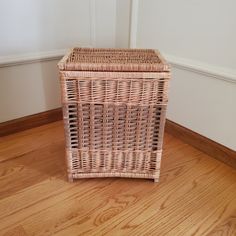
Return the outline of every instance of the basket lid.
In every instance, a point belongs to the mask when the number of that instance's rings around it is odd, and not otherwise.
[[[82,48],[73,48],[68,54],[64,56],[58,64],[59,70],[82,71],[119,71],[128,72],[132,71],[139,72],[161,72],[170,70],[168,64],[160,54],[158,51],[150,49],[116,49]]]

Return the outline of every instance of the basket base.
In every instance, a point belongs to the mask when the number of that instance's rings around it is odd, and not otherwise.
[[[73,182],[74,179],[91,178],[100,178],[113,177],[130,178],[136,178],[149,179],[153,179],[155,183],[159,182],[159,172],[156,172],[155,175],[151,174],[143,173],[131,173],[113,172],[107,172],[99,173],[93,172],[95,173],[76,173],[68,175],[68,180],[69,182]]]

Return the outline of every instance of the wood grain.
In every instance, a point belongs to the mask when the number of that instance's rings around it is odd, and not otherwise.
[[[236,235],[236,210],[234,213],[230,215],[227,219],[215,227],[207,236],[219,236]]]
[[[0,123],[0,137],[4,136],[18,132],[32,128],[36,127],[53,122],[57,121],[62,119],[62,112],[61,108],[51,110],[32,115],[12,120]]]
[[[176,137],[189,144],[207,154],[215,158],[236,169],[236,151],[230,149],[218,143],[203,136],[172,121],[168,120],[166,122],[165,131],[170,134]]]
[[[27,236],[27,233],[26,235],[25,231],[22,226],[18,226],[14,228],[4,234],[3,236]]]
[[[236,170],[212,158],[169,134],[165,134],[163,159],[162,164],[160,183],[154,184],[151,180],[110,178],[98,179],[82,179],[71,183],[67,183],[64,165],[64,144],[63,125],[60,121],[4,137],[0,141],[0,235],[90,235],[187,235],[226,235],[235,236],[236,190]]]

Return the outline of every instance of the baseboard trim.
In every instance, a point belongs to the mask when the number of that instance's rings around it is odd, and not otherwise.
[[[170,134],[174,136],[205,153],[214,158],[236,169],[236,152],[214,141],[195,132],[176,123],[172,121],[168,120],[166,122],[165,131]]]
[[[201,135],[170,120],[166,120],[165,131],[170,134],[174,136],[205,153],[214,158],[236,169],[236,152],[220,144]],[[46,124],[57,121],[62,120],[62,109],[60,108],[55,109],[28,116],[6,122],[0,123],[0,137],[8,135]]]
[[[62,120],[62,109],[60,108],[59,108],[51,110],[32,115],[12,120],[1,123],[0,124],[0,137],[8,135],[25,130],[36,127],[53,122],[60,120]]]

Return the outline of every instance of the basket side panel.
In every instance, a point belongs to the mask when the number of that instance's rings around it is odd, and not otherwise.
[[[116,177],[121,173],[131,173],[138,176],[138,174],[149,175],[157,180],[159,175],[166,108],[168,99],[167,92],[169,77],[163,77],[152,79],[113,78],[75,77],[61,76],[63,112],[66,137],[67,159],[68,172],[75,176],[91,173],[114,173]]]

